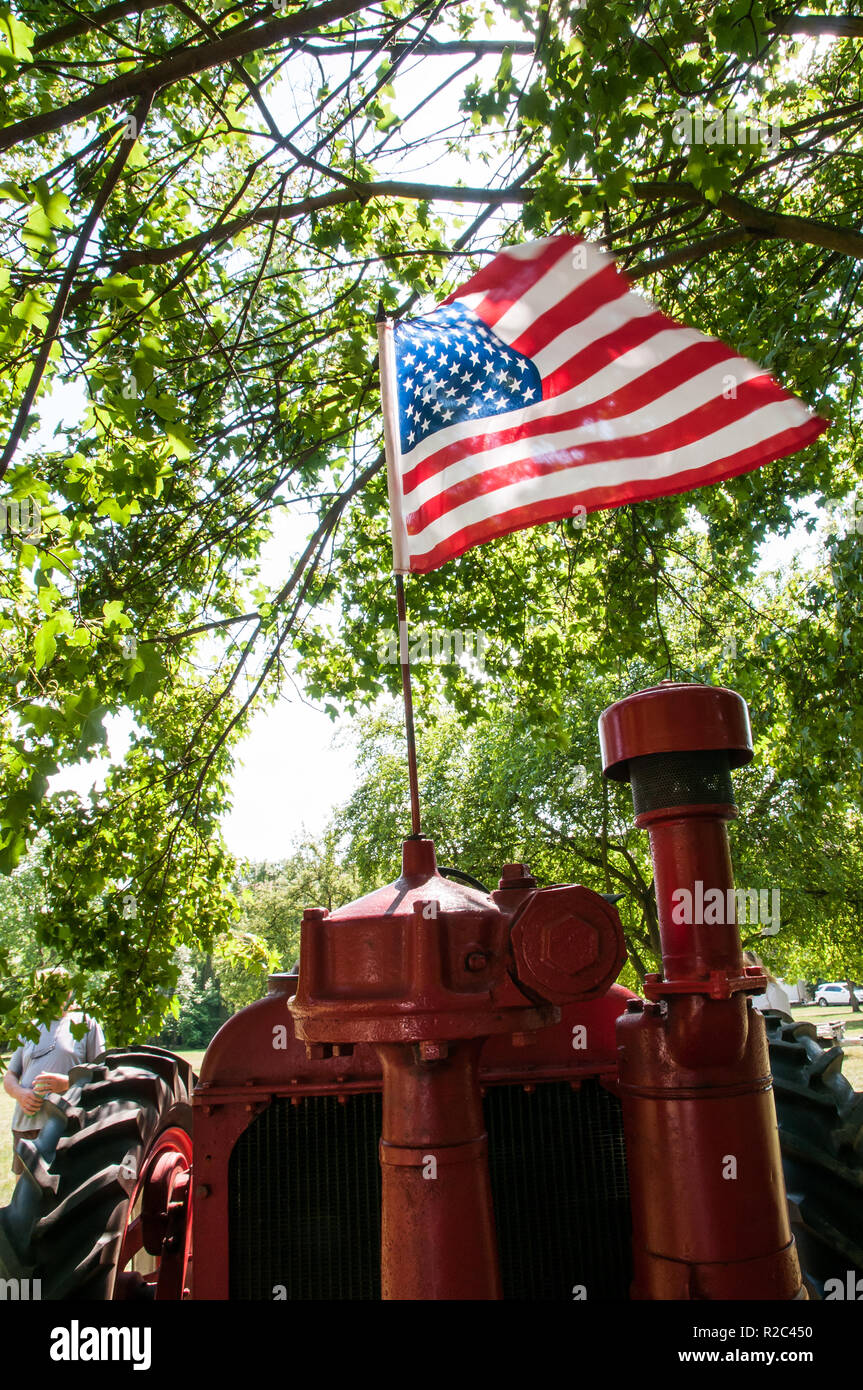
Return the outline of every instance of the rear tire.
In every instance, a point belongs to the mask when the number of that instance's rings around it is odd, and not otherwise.
[[[45,1100],[47,1119],[36,1141],[21,1140],[16,1149],[25,1167],[8,1206],[0,1211],[0,1239],[4,1263],[16,1265],[9,1273],[40,1280],[42,1299],[183,1298],[190,1256],[191,1095],[195,1076],[189,1063],[161,1049],[145,1046],[108,1051],[95,1063],[73,1068],[66,1095]]]
[[[842,1074],[843,1051],[839,1046],[821,1047],[813,1023],[792,1021],[776,1011],[765,1014],[789,1212],[801,1264],[811,1291],[823,1298],[826,1279],[839,1279],[844,1290],[849,1271],[857,1278],[863,1277],[863,1094],[855,1092]]]

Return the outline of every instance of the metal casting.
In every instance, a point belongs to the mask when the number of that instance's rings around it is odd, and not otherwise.
[[[607,991],[623,962],[625,950],[617,911],[598,895],[580,887],[538,889],[524,865],[507,865],[497,891],[489,895],[447,880],[437,872],[433,843],[419,836],[404,842],[402,875],[397,881],[338,911],[307,910],[302,923],[298,991],[289,1004],[297,1033],[314,1059],[346,1054],[357,1042],[373,1045],[380,1059],[383,1080],[382,1173],[382,1290],[384,1299],[496,1299],[501,1293],[478,1070],[484,1040],[503,1033],[522,1039],[560,1020],[557,1004]]]
[[[383,1089],[380,1055],[372,1044],[356,1043],[348,1055],[309,1058],[305,1045],[297,1040],[287,1002],[297,989],[298,977],[289,973],[270,976],[268,994],[227,1020],[209,1046],[194,1097],[194,1221],[196,1258],[191,1268],[192,1298],[225,1301],[231,1296],[232,1264],[231,1209],[232,1157],[241,1137],[275,1102],[287,1103],[301,1115],[303,1107],[337,1104],[346,1108]],[[515,1085],[532,1094],[545,1084],[567,1084],[573,1088],[597,1078],[612,1093],[616,1088],[615,1022],[634,995],[616,983],[601,997],[560,1007],[560,1021],[538,1031],[516,1035],[501,1032],[488,1038],[479,1060],[480,1091]],[[271,1285],[279,1282],[277,1269],[264,1295],[272,1298]],[[294,1214],[285,1213],[289,1230]]]
[[[632,1202],[634,1253],[634,1299],[790,1299],[806,1297],[789,1227],[764,1022],[746,998],[765,989],[764,975],[743,965],[726,822],[737,816],[729,772],[752,759],[748,709],[739,694],[722,688],[668,682],[630,697],[605,710],[599,724],[604,776],[632,784],[637,826],[648,831],[653,865],[663,971],[645,980],[646,1003],[633,999],[617,1025],[619,1074]]]

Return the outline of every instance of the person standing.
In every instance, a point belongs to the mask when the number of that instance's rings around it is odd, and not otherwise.
[[[4,1090],[17,1102],[12,1120],[13,1148],[12,1172],[20,1175],[24,1166],[15,1150],[20,1139],[36,1139],[45,1121],[44,1100],[48,1094],[63,1094],[69,1087],[69,1071],[75,1066],[96,1060],[105,1050],[104,1035],[99,1023],[75,1009],[70,992],[62,1015],[48,1025],[40,1025],[39,1040],[23,1042],[13,1054],[3,1080]],[[73,1024],[88,1023],[88,1030],[81,1039],[76,1039],[71,1030]]]

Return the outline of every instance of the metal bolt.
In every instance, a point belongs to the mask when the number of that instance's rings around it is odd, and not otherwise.
[[[449,1050],[449,1046],[447,1042],[432,1041],[421,1041],[419,1044],[419,1057],[421,1061],[426,1062],[442,1060],[448,1056]]]
[[[504,878],[521,878],[530,874],[529,865],[519,862],[517,863],[508,863],[503,865],[501,875]]]
[[[644,1001],[639,998],[628,1000],[626,1006],[626,1012],[630,1014],[639,1014],[643,1012],[644,1008]]]
[[[465,969],[471,972],[478,972],[484,970],[488,962],[487,954],[481,950],[472,950],[467,955],[465,961]]]
[[[501,876],[499,883],[499,889],[528,888],[536,887],[536,881],[531,874],[528,865],[523,863],[510,863],[502,866]]]

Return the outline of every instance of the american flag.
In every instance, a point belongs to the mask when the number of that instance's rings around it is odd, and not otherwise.
[[[526,527],[687,490],[732,477],[805,447],[827,424],[759,367],[718,341],[670,319],[632,289],[610,254],[578,237],[563,235],[507,248],[427,316],[395,323],[389,349],[381,354],[385,417],[388,411],[387,454],[396,572],[428,572],[479,544]]]

